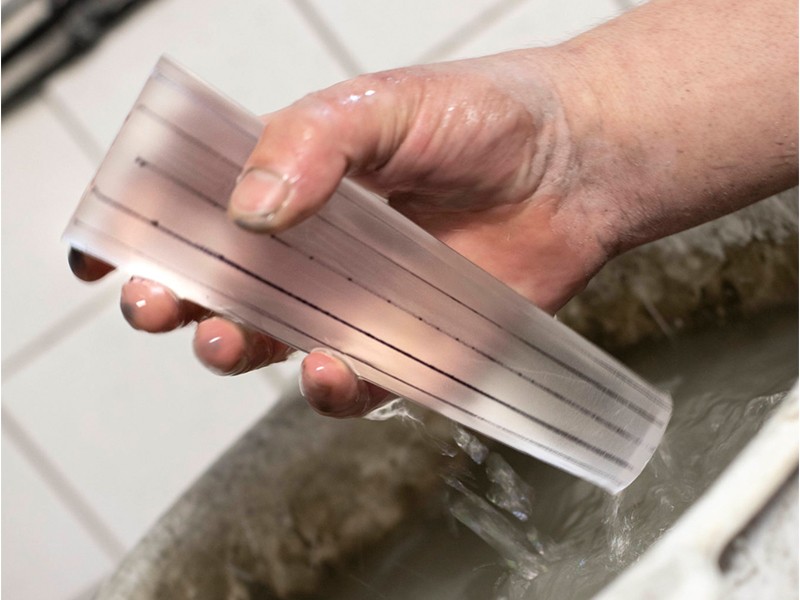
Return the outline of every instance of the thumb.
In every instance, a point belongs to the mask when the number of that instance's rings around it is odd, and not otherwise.
[[[320,208],[333,193],[343,176],[352,171],[365,172],[379,168],[391,158],[406,136],[416,100],[415,86],[399,85],[400,77],[387,73],[362,76],[310,95],[288,107],[269,116],[259,141],[245,165],[230,199],[229,216],[240,225],[255,231],[276,232],[296,224]]]

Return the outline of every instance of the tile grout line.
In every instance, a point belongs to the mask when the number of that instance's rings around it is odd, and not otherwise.
[[[94,318],[98,310],[102,310],[110,303],[117,292],[112,286],[105,290],[99,291],[91,298],[69,312],[48,328],[23,345],[0,363],[3,382],[6,383],[35,360],[49,348],[67,337]]]
[[[528,0],[501,0],[488,8],[482,11],[473,18],[450,34],[442,40],[415,58],[414,63],[429,63],[444,60],[460,47],[471,41],[477,36],[490,28],[498,21],[516,7],[526,2]]]
[[[40,96],[43,102],[57,120],[64,128],[70,137],[90,161],[99,165],[104,155],[103,147],[84,125],[78,116],[47,86]]]
[[[626,12],[636,7],[637,3],[633,0],[613,0],[617,5],[621,11]]]
[[[8,436],[49,488],[110,559],[116,563],[125,555],[126,547],[89,504],[86,500],[52,461],[5,406],[2,406],[2,430],[4,435]]]
[[[322,18],[308,0],[293,0],[292,2],[310,27],[314,30],[323,44],[343,69],[349,78],[364,72],[364,68],[332,29],[323,17]]]
[[[51,345],[66,337],[84,324],[93,316],[96,309],[101,308],[110,295],[109,291],[102,291],[83,303],[14,352],[0,364],[3,378],[6,382],[32,362]],[[48,87],[37,95],[37,96],[88,160],[99,164],[103,156],[102,147],[75,115]]]

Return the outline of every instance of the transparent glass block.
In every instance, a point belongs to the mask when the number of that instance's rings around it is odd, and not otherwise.
[[[623,489],[638,475],[656,448],[672,412],[670,398],[392,209],[383,200],[345,179],[322,211],[278,236],[245,231],[226,218],[226,204],[242,167],[263,129],[261,121],[167,59],[160,59],[69,224],[64,238],[74,247],[113,264],[124,271],[161,282],[181,295],[304,351],[326,346],[347,356],[360,377],[436,411],[464,425],[612,491]]]

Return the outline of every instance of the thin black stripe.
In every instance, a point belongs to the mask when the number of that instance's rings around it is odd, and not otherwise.
[[[646,420],[659,426],[663,426],[664,422],[641,407],[634,404],[606,386],[548,352],[504,327],[443,290],[424,280],[414,273],[374,248],[366,246],[396,266],[404,270],[498,328],[555,363]],[[140,104],[135,107],[165,126],[176,132],[179,136],[196,146],[210,153],[232,166],[239,172],[241,166],[216,151],[170,121],[159,115],[147,106]],[[669,408],[660,398],[612,366],[574,345],[570,344],[572,349],[592,362],[605,369],[638,391],[649,400],[663,408]],[[319,219],[360,243],[367,245],[347,231],[320,215],[314,215]],[[252,136],[206,105],[206,108],[253,140]],[[346,194],[342,193],[341,196],[372,218],[375,217]],[[200,197],[209,198],[176,178],[172,178],[180,185],[196,192]],[[590,411],[594,419],[608,427],[608,423]],[[212,200],[213,204],[225,209],[224,205]],[[161,75],[163,79],[177,85],[181,85]],[[557,397],[559,396],[543,386],[539,386]],[[619,433],[613,423],[610,429]],[[452,334],[444,333],[455,339]],[[523,376],[527,381],[535,382]],[[568,400],[560,398],[570,404]]]
[[[633,404],[595,380],[568,364],[560,360],[522,338],[458,300],[453,299],[482,317],[505,332],[552,360],[578,377],[584,380],[645,419],[660,426],[664,425],[663,421],[655,417],[640,407]],[[646,398],[661,408],[669,410],[670,406],[646,387],[631,378],[625,373],[620,371],[612,365],[574,345],[570,344],[571,349],[612,374],[639,392]],[[152,76],[169,85],[194,102],[200,102],[204,108],[215,115],[255,143],[258,137],[245,130],[223,114],[210,106],[195,94],[185,88],[186,86],[168,77],[164,73],[157,71]],[[174,129],[183,137],[191,142],[201,146],[240,170],[241,166],[221,155],[186,132],[148,108],[150,114]],[[340,194],[361,210],[366,212],[360,204],[354,201],[345,194]],[[432,286],[443,294],[450,296],[446,292]]]
[[[625,469],[632,470],[630,463],[616,455],[592,444],[575,435],[561,429],[499,399],[481,390],[477,387],[435,366],[423,361],[404,350],[348,322],[343,319],[267,279],[224,256],[200,244],[186,238],[174,231],[160,224],[157,220],[149,218],[105,195],[94,187],[94,194],[107,204],[142,222],[146,223],[179,241],[231,267],[245,275],[269,287],[363,335],[471,390],[509,409],[556,434]]]
[[[255,144],[258,139],[258,135],[254,135],[249,131],[240,126],[235,122],[224,114],[214,108],[200,96],[187,89],[185,85],[168,77],[167,75],[160,71],[156,71],[150,76],[168,84],[184,96],[189,98],[192,103],[202,105],[204,109],[218,117],[230,126],[243,134]],[[205,87],[205,84],[198,82]],[[253,114],[253,118],[256,118]]]
[[[505,369],[593,420],[619,436],[638,445],[642,442],[641,437],[610,421],[586,407],[528,376],[476,347],[453,335],[401,305],[395,304],[398,308],[436,330],[446,335],[459,344],[470,349],[491,362]],[[134,162],[141,167],[147,168],[181,188],[205,201],[220,210],[225,210],[225,206],[214,199],[204,194],[177,177],[167,172],[141,157],[137,156]],[[389,302],[395,302],[360,282],[354,280],[320,258],[319,262],[332,272],[379,298]],[[365,244],[346,231],[324,219],[321,220],[385,258],[402,270],[408,270],[396,263],[373,248]],[[302,250],[278,236],[271,237],[286,247],[308,258],[314,258]],[[439,290],[445,296],[458,303],[457,299]],[[419,280],[433,288],[429,283],[421,279]],[[483,316],[473,310],[476,315]]]
[[[517,431],[509,429],[465,408],[459,404],[449,401],[400,378],[376,366],[369,361],[332,346],[329,341],[324,341],[310,335],[288,322],[256,305],[241,300],[186,274],[177,273],[182,277],[210,290],[234,303],[241,304],[250,310],[284,326],[322,346],[326,346],[358,362],[362,363],[380,373],[431,398],[490,426],[498,429],[525,442],[543,449],[587,471],[592,472],[618,484],[623,484],[619,478],[594,465],[586,463],[547,445],[527,437]],[[140,251],[77,218],[72,223],[91,231],[96,235],[105,237],[154,263],[160,264],[169,270],[175,271],[175,267]],[[127,214],[152,226],[153,222],[142,217],[120,205],[114,204],[114,200],[104,195],[95,188],[93,192],[98,198]],[[169,232],[164,227],[156,227],[159,231]]]
[[[607,388],[597,381],[523,338],[513,332],[508,330],[498,323],[429,282],[425,282],[489,322],[529,347],[549,358],[570,372],[594,386],[647,420],[660,426],[664,425],[663,421],[641,408],[631,403],[626,399]],[[630,386],[637,390],[653,403],[663,408],[669,409],[669,405],[651,391],[611,365],[587,352],[574,344],[570,344],[570,348],[599,366],[607,370]],[[374,214],[364,209],[362,205],[344,193],[340,193],[340,196],[346,199],[354,206],[373,219],[377,218]],[[381,255],[389,261],[423,281],[417,274],[387,256]],[[349,235],[354,239],[359,240],[351,234],[331,221],[326,221],[332,226]],[[405,236],[404,232],[393,227],[394,231]],[[385,225],[392,227],[388,223],[381,221]]]
[[[216,208],[225,210],[224,206],[220,205],[216,199],[201,192],[192,186],[157,166],[152,162],[145,159],[138,155],[134,161],[137,166],[148,169],[160,176],[172,182],[177,186]]]
[[[231,159],[228,158],[186,131],[157,113],[147,106],[143,104],[138,104],[133,108],[151,118],[160,124],[171,130],[184,140],[212,155],[220,161],[230,165],[237,173],[241,171],[241,165]]]
[[[484,358],[517,376],[532,385],[545,392],[583,414],[629,441],[641,444],[642,438],[609,421],[593,411],[545,385],[537,381],[478,348],[451,334],[440,327],[374,290],[362,283],[353,279],[321,259],[319,260],[327,269],[377,297],[391,303],[408,314],[437,331],[449,337],[455,342],[473,351]],[[279,236],[273,236],[275,240],[292,250],[308,258],[314,258],[298,248],[287,242]]]

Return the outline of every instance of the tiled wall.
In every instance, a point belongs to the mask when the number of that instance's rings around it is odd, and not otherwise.
[[[209,0],[151,0],[87,56],[51,79],[41,93],[5,118],[2,125],[2,595],[7,600],[71,599],[81,597],[104,576],[192,480],[270,405],[280,388],[295,384],[296,363],[233,379],[217,378],[202,369],[191,356],[189,330],[156,337],[134,332],[125,325],[116,306],[120,277],[90,286],[79,283],[70,276],[60,235],[80,195],[160,53],[168,53],[255,112],[271,111],[310,91],[361,72],[420,62],[486,54],[509,48],[553,43],[607,19],[636,3],[629,0],[413,0],[241,0],[234,3]]]

